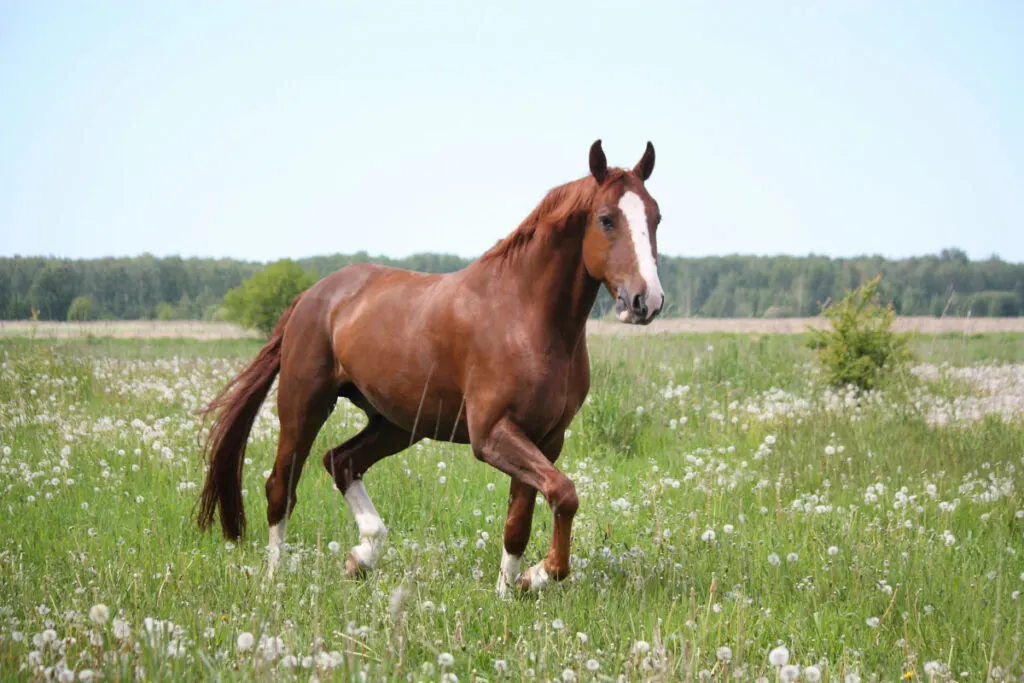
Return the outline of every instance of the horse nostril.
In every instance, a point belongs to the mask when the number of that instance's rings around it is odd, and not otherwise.
[[[646,318],[648,311],[646,303],[646,296],[638,294],[633,297],[632,304],[632,310],[635,315],[642,318]]]

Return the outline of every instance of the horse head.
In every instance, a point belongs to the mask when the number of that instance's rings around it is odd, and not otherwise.
[[[656,230],[661,220],[658,204],[646,189],[645,183],[653,171],[655,156],[653,145],[648,141],[644,155],[632,170],[609,168],[599,139],[591,146],[589,159],[591,175],[598,185],[584,237],[583,246],[584,264],[590,276],[603,283],[614,298],[617,317],[623,322],[646,325],[652,321],[663,308],[664,294],[658,274]]]

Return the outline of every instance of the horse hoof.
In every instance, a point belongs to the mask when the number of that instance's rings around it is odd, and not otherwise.
[[[361,579],[366,577],[369,572],[369,568],[360,563],[351,553],[346,559],[345,566],[346,575],[350,578],[355,579]]]
[[[531,589],[530,571],[528,570],[519,574],[514,581],[514,585],[517,591],[522,595],[528,594]]]

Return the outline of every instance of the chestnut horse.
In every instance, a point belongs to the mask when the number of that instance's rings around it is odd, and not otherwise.
[[[498,595],[539,590],[569,575],[571,523],[579,505],[573,482],[554,466],[563,445],[564,432],[589,392],[590,372],[585,325],[602,283],[614,297],[620,321],[646,325],[662,310],[664,297],[657,270],[656,228],[661,218],[657,204],[645,188],[656,158],[650,141],[634,169],[609,168],[599,139],[589,149],[590,175],[552,189],[514,232],[464,269],[449,274],[427,274],[369,264],[349,265],[324,278],[299,295],[281,317],[267,343],[252,362],[202,410],[217,413],[206,442],[209,465],[198,514],[199,528],[209,529],[217,507],[225,537],[238,539],[245,527],[241,481],[245,445],[257,412],[279,373],[277,401],[280,429],[276,460],[266,484],[270,577],[279,562],[287,521],[295,505],[297,483],[312,443],[340,396],[350,400],[367,414],[368,423],[358,434],[324,454],[323,461],[355,517],[360,539],[345,561],[348,575],[357,575],[374,567],[388,531],[365,490],[362,477],[373,464],[428,436],[470,445],[476,458],[512,477],[497,586]],[[543,494],[554,515],[553,537],[544,560],[520,574],[520,563],[529,538],[537,490]]]

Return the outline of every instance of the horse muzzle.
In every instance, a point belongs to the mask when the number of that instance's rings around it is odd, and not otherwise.
[[[618,291],[615,304],[615,309],[618,319],[625,323],[646,325],[653,321],[662,309],[664,302],[664,296],[661,292],[648,293],[645,289],[634,293],[630,292],[627,288],[621,287]]]

